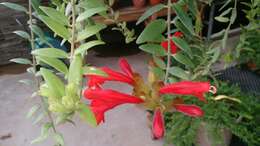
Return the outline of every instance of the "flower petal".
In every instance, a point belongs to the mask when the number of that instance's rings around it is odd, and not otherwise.
[[[132,69],[128,62],[125,58],[120,58],[119,63],[119,65],[122,71],[127,74],[127,76],[131,77],[132,78],[133,78],[133,74],[134,74]]]
[[[177,111],[184,113],[186,115],[193,117],[200,117],[204,115],[204,113],[201,109],[201,108],[195,105],[191,105],[179,104],[175,104],[174,107],[175,107]]]
[[[163,115],[160,109],[161,108],[157,108],[154,113],[154,115],[152,127],[152,131],[154,139],[159,139],[163,137],[164,135],[165,130],[164,123]]]

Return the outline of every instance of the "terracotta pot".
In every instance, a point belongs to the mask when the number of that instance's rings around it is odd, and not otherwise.
[[[132,0],[134,7],[139,8],[141,8],[145,6],[146,0]]]
[[[203,122],[200,126],[198,131],[197,132],[197,136],[196,145],[201,146],[212,146],[214,143],[214,139],[211,137],[210,136],[211,133],[208,132],[208,128],[206,127],[208,127],[207,123],[205,123]],[[219,129],[222,135],[223,139],[223,140],[222,144],[216,145],[219,146],[229,146],[231,141],[232,135],[231,131],[227,129],[221,128]],[[216,132],[214,131],[213,131],[214,133]]]
[[[161,1],[162,0],[150,0],[150,5],[153,5],[151,6],[159,4]]]

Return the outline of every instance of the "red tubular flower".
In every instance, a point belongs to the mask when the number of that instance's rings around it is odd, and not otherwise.
[[[171,52],[172,54],[176,54],[179,50],[175,43],[171,40],[170,41],[170,46]],[[161,44],[161,45],[167,52],[168,48],[168,41],[163,41]],[[180,31],[176,32],[175,32],[173,36],[177,37],[181,37],[183,35],[182,32],[178,32]]]
[[[152,131],[154,140],[155,139],[159,139],[163,137],[164,135],[165,128],[164,126],[164,122],[163,115],[160,109],[161,108],[157,108],[154,113],[153,121],[152,126]]]
[[[197,97],[198,99],[202,101],[206,101],[204,96],[204,92],[205,93],[209,92],[216,93],[216,89],[213,85],[212,87],[209,82],[195,82],[187,81],[184,81],[180,82],[167,85],[161,88],[159,92],[162,94],[167,94],[167,93],[171,94],[188,95],[192,95]]]
[[[95,75],[87,75],[88,79],[88,84],[89,88],[94,88],[92,89],[98,88],[106,81],[117,81],[129,84],[130,85],[134,85],[133,72],[130,65],[129,64],[126,59],[122,58],[119,61],[119,65],[123,73],[115,71],[109,68],[105,67],[101,68],[108,76],[107,77]]]
[[[193,117],[200,117],[204,115],[204,113],[201,109],[201,108],[195,105],[191,105],[179,104],[175,104],[174,106],[176,110],[185,114],[186,115]]]
[[[98,124],[104,121],[104,116],[105,112],[117,106],[122,104],[131,103],[138,104],[144,102],[142,99],[135,96],[130,95],[122,93],[112,90],[101,90],[95,89],[97,90],[89,89],[85,89],[83,93],[85,97],[86,98],[91,100],[91,104],[90,105],[93,112],[94,113]]]

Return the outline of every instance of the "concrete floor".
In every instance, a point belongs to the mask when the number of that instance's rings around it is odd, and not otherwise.
[[[155,141],[151,139],[151,132],[147,125],[146,114],[143,110],[134,105],[124,105],[110,111],[106,115],[106,122],[102,124],[97,128],[93,128],[78,119],[75,119],[76,125],[68,124],[62,125],[58,127],[58,130],[64,134],[66,146],[163,146],[163,141]],[[26,119],[25,115],[30,108],[34,103],[38,103],[38,99],[33,99],[29,98],[34,89],[17,82],[21,79],[32,78],[26,73],[19,73],[17,74],[4,74],[0,76],[0,126],[0,146],[31,146],[30,141],[40,135],[40,124],[32,125],[33,119]],[[134,70],[140,72],[141,74],[146,75],[147,69],[145,65],[148,58],[144,53],[139,53],[139,54],[126,57],[133,66]],[[87,57],[88,63],[98,66],[108,66],[115,69],[119,69],[117,65],[118,57],[102,58],[98,58],[91,55]],[[120,91],[128,93],[132,90],[127,85],[109,84],[107,87],[120,89]],[[53,139],[48,139],[47,141],[40,144],[35,144],[35,146],[53,146]]]

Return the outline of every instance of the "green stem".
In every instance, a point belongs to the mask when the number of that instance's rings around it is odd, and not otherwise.
[[[72,61],[75,49],[75,35],[76,27],[75,29],[76,21],[76,11],[75,4],[75,0],[71,0],[72,8],[72,21],[71,28],[72,26],[72,30],[71,34],[72,32],[71,47],[71,52],[70,61]]]
[[[166,70],[164,83],[167,83],[168,78],[169,74],[169,69],[171,65],[171,50],[170,45],[171,37],[170,33],[171,29],[171,0],[168,0],[167,8],[168,6],[167,15],[167,32],[168,42],[168,46],[167,50],[168,48],[167,55],[167,66]]]
[[[32,1],[30,0],[29,1],[28,5],[29,9],[29,20],[30,36],[30,42],[32,50],[35,50],[35,46],[34,41],[35,37],[33,32],[31,28],[32,28],[33,23],[32,10]],[[41,96],[40,95],[41,102],[46,113],[47,113],[50,123],[51,121],[53,131],[55,132],[53,133],[57,133],[56,127],[55,127],[53,118],[52,117],[50,111],[49,112],[47,105],[46,107],[46,102],[45,102],[43,97]],[[36,69],[37,61],[36,63],[36,58],[33,54],[32,59],[33,63],[32,65],[34,69],[34,78],[36,85],[36,86],[39,90],[40,86],[40,80],[37,76],[36,78],[37,67]]]

